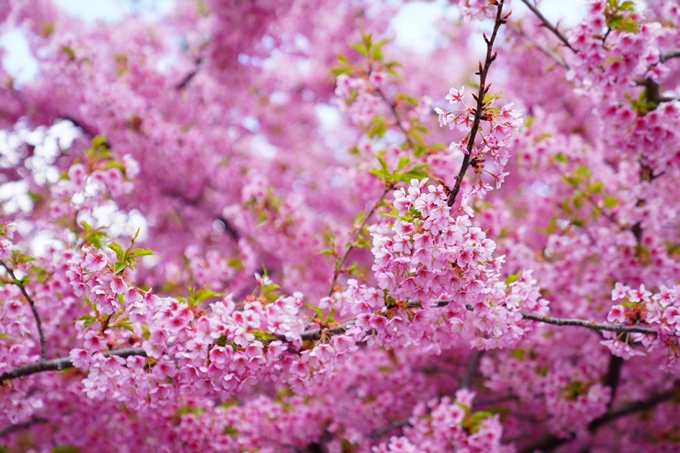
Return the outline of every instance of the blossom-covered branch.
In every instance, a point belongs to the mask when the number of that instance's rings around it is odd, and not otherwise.
[[[469,132],[465,149],[467,151],[464,155],[459,172],[455,177],[455,182],[448,194],[447,205],[452,207],[460,190],[463,179],[468,168],[471,164],[472,152],[480,125],[481,121],[485,114],[486,102],[486,96],[490,87],[486,82],[490,67],[497,56],[493,49],[494,44],[500,27],[507,22],[510,13],[503,15],[503,10],[504,0],[493,0],[491,3],[497,7],[493,30],[490,37],[484,35],[484,39],[486,43],[486,55],[483,65],[480,61],[478,73],[476,73],[479,77],[479,89],[476,96],[474,95],[476,106],[473,111],[473,117]]]
[[[19,288],[23,296],[29,304],[34,318],[39,339],[40,344],[41,358],[43,361],[47,360],[47,345],[40,318],[34,301],[25,288],[25,283],[22,283],[16,276],[13,269],[9,267],[0,259],[0,264],[7,272],[10,278],[10,282]]]

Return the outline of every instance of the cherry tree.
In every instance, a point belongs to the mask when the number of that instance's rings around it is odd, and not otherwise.
[[[680,4],[676,1],[589,0],[583,7],[583,20],[571,29],[550,21],[532,0],[459,0],[440,21],[438,46],[427,55],[396,46],[390,22],[405,4],[370,0],[202,0],[177,2],[172,14],[154,18],[132,15],[115,24],[85,25],[46,0],[0,1],[0,32],[21,29],[39,66],[36,77],[20,83],[0,68],[0,451],[271,452],[667,452],[679,450],[680,260]]]

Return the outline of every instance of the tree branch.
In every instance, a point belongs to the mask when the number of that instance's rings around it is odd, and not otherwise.
[[[63,357],[61,358],[46,360],[42,360],[35,362],[14,367],[11,371],[0,375],[0,382],[27,376],[41,372],[50,371],[57,371],[74,367],[70,357]],[[131,356],[146,356],[146,352],[141,348],[124,348],[115,350],[105,351],[105,354],[125,358]]]
[[[576,326],[583,327],[598,331],[607,331],[619,333],[640,333],[655,336],[657,336],[657,332],[651,328],[635,326],[609,324],[607,323],[598,323],[586,320],[570,318],[555,318],[547,316],[543,316],[530,313],[521,312],[522,317],[529,320],[560,326]]]
[[[392,112],[395,117],[397,125],[402,132],[405,136],[407,142],[410,148],[415,151],[415,147],[410,136],[407,131],[403,126],[398,112],[394,103],[390,102],[388,98],[380,88],[377,88],[376,91],[383,100],[390,108]]]
[[[0,437],[2,437],[13,433],[19,431],[26,429],[36,424],[49,422],[49,420],[41,417],[33,417],[33,418],[25,422],[13,425],[8,426],[4,428],[0,429]]]
[[[590,431],[594,431],[603,425],[622,417],[653,408],[655,406],[676,396],[680,396],[680,380],[674,382],[674,384],[672,388],[666,391],[655,394],[645,399],[625,404],[609,412],[590,423],[588,427]]]
[[[452,207],[460,190],[463,178],[470,164],[471,154],[484,112],[484,98],[487,93],[490,85],[485,84],[491,64],[496,58],[497,54],[493,50],[494,43],[501,25],[507,22],[508,14],[503,16],[502,11],[504,0],[500,0],[496,2],[497,6],[497,11],[493,31],[491,37],[487,38],[486,33],[484,36],[487,46],[486,56],[484,65],[480,62],[478,74],[480,78],[479,90],[476,98],[477,104],[475,108],[473,121],[466,147],[467,152],[464,157],[459,171],[455,178],[455,183],[449,194],[447,205]]]
[[[605,414],[589,423],[588,428],[589,432],[594,432],[601,426],[625,416],[653,408],[658,404],[680,395],[680,380],[675,382],[671,389],[651,396],[645,399],[623,405],[615,409],[609,411]],[[545,453],[552,451],[563,444],[569,442],[575,438],[573,434],[567,437],[559,438],[553,435],[548,435],[538,441],[527,446],[518,451],[520,453],[532,453],[539,449]]]
[[[329,298],[333,294],[335,285],[343,267],[350,253],[355,248],[355,243],[361,233],[361,232],[383,201],[389,192],[393,190],[396,184],[390,184],[384,191],[378,200],[373,206],[370,212],[365,217],[356,230],[352,241],[342,257],[338,257],[335,262],[333,278],[332,278],[328,294]]]
[[[603,380],[603,385],[610,387],[611,391],[611,396],[607,408],[609,410],[613,404],[615,399],[620,379],[621,370],[624,360],[620,356],[610,355],[610,360],[607,372]]]
[[[548,19],[537,9],[535,5],[531,4],[528,0],[521,0],[533,13],[542,23],[544,27],[551,31],[562,43],[574,53],[579,53],[576,49],[572,47],[565,36],[558,30],[556,26],[552,25]]]
[[[521,312],[522,317],[528,320],[560,326],[577,326],[599,331],[608,331],[620,333],[641,333],[656,336],[656,331],[646,327],[606,324],[580,319],[556,318]],[[70,357],[64,357],[50,360],[40,360],[36,362],[15,367],[12,371],[0,375],[0,382],[6,380],[13,379],[45,371],[60,370],[73,367]],[[301,335],[302,341],[318,341],[324,336],[330,336],[343,333],[356,322],[353,318],[334,327],[322,327],[305,330]],[[108,354],[121,357],[135,356],[147,356],[142,348],[125,348],[105,352]],[[443,300],[437,302],[437,306],[442,307],[447,305],[451,302]],[[277,335],[276,339],[284,342],[288,341],[284,335]],[[410,307],[420,307],[419,303],[412,303]],[[468,306],[468,311],[472,308]]]
[[[26,290],[24,284],[20,283],[16,277],[13,270],[9,267],[0,259],[0,266],[4,267],[11,279],[11,283],[20,288],[22,294],[29,304],[35,320],[40,342],[41,354],[41,360],[47,360],[46,339],[42,327],[42,323],[33,300]]]
[[[397,429],[410,425],[409,420],[399,420],[401,421],[396,421],[389,424],[381,428],[375,430],[368,434],[368,437],[373,438],[377,438],[381,437],[391,431]]]
[[[680,49],[675,49],[661,53],[660,58],[660,62],[663,63],[671,59],[680,57]]]
[[[460,384],[461,388],[469,388],[472,380],[472,377],[478,366],[480,360],[484,350],[475,349],[472,353],[467,362],[464,374],[462,375]]]
[[[561,56],[551,49],[541,45],[524,32],[524,31],[521,27],[517,27],[517,33],[523,38],[531,44],[537,49],[552,59],[556,63],[560,66],[567,70],[571,69],[568,65]]]

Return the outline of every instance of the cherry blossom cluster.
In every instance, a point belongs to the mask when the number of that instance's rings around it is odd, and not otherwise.
[[[449,150],[470,156],[475,173],[479,177],[471,192],[464,195],[467,200],[472,194],[482,197],[492,188],[487,182],[482,173],[486,173],[492,177],[495,182],[495,188],[499,190],[508,173],[503,171],[510,157],[510,149],[513,143],[512,139],[523,125],[523,120],[519,110],[513,109],[513,103],[504,105],[501,109],[491,107],[493,100],[484,103],[484,111],[481,115],[480,136],[480,144],[474,143],[470,147],[470,136],[469,131],[475,117],[475,109],[467,104],[464,99],[465,87],[459,89],[451,88],[446,97],[447,101],[459,108],[449,111],[437,107],[434,111],[438,114],[440,127],[448,126],[452,130],[457,129],[465,133],[464,139],[450,143]],[[485,168],[488,164],[487,159],[494,164],[489,168]]]
[[[458,4],[461,14],[468,20],[475,19],[494,18],[497,10],[497,1],[481,0],[459,0]],[[506,3],[510,3],[509,0],[506,0]]]
[[[637,288],[631,288],[621,283],[617,283],[612,291],[612,301],[619,302],[610,308],[607,318],[609,322],[625,325],[644,325],[649,326],[653,329],[654,335],[648,335],[640,333],[633,333],[629,335],[620,335],[606,334],[608,339],[601,342],[610,349],[613,354],[627,359],[636,355],[645,355],[645,353],[637,349],[633,345],[640,342],[648,351],[656,347],[661,347],[668,350],[668,361],[666,365],[676,367],[679,356],[677,350],[680,343],[680,290],[676,283],[669,286],[661,285],[658,292],[654,294],[646,289],[643,283]]]
[[[529,327],[521,322],[520,310],[546,314],[548,302],[541,298],[531,272],[525,272],[504,282],[499,278],[503,257],[492,257],[495,245],[480,228],[472,226],[467,215],[453,217],[446,202],[446,195],[442,186],[427,185],[427,180],[413,180],[408,188],[395,191],[396,218],[390,226],[372,227],[374,264],[373,269],[379,287],[371,288],[350,279],[347,290],[335,296],[333,308],[340,314],[350,314],[356,317],[354,328],[372,332],[376,336],[370,340],[388,344],[404,344],[419,343],[439,350],[450,335],[460,335],[464,332],[474,332],[472,344],[480,349],[511,345],[520,340]]]
[[[403,46],[392,19],[417,4],[368,0],[291,0],[178,2],[168,15],[139,13],[114,23],[83,24],[49,0],[9,1],[0,6],[0,32],[25,36],[38,71],[19,79],[5,60],[0,69],[0,451],[279,452],[311,453],[577,451],[665,452],[678,450],[678,394],[680,223],[677,189],[680,184],[680,18],[676,1],[589,0],[580,24],[551,23],[534,0],[511,2],[517,14],[509,15],[506,0],[455,1],[465,20],[447,12],[433,28],[433,48],[427,55]],[[433,93],[449,92],[450,110],[432,101]]]
[[[455,400],[445,397],[440,400],[435,399],[418,405],[414,410],[410,420],[410,427],[405,430],[405,436],[391,438],[388,444],[382,444],[372,449],[373,453],[413,453],[417,452],[432,453],[449,450],[474,453],[488,452],[503,453],[514,451],[512,447],[501,443],[502,429],[498,416],[493,416],[479,412],[474,414],[471,409],[475,394],[466,390],[458,390],[455,395]]]

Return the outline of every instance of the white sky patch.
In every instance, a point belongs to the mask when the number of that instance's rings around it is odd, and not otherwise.
[[[5,71],[15,79],[15,83],[19,86],[35,78],[38,72],[38,62],[31,54],[29,44],[22,29],[16,28],[0,35],[0,46],[5,52],[2,58],[2,65]]]
[[[338,108],[334,106],[327,104],[319,103],[315,105],[315,112],[320,122],[322,127],[327,130],[332,130],[337,128],[340,124],[342,116]]]
[[[253,154],[258,157],[264,160],[272,160],[276,155],[278,151],[277,147],[273,145],[268,141],[266,137],[260,134],[256,134],[251,141],[251,146]]]
[[[450,9],[445,1],[438,0],[434,2],[415,2],[406,4],[392,20],[391,25],[397,36],[395,42],[398,46],[412,50],[422,52],[431,52],[436,48],[440,35],[436,27],[436,23]]]
[[[168,14],[174,10],[175,0],[128,0],[124,1],[118,0],[53,0],[55,4],[73,16],[89,24],[95,23],[98,21],[113,23],[122,21],[129,14],[151,17]]]
[[[437,28],[437,23],[442,17],[455,18],[460,17],[457,7],[444,0],[436,0],[427,2],[413,2],[406,4],[392,20],[391,26],[397,36],[395,41],[396,45],[414,51],[426,53],[432,52],[443,39]],[[553,23],[559,23],[561,30],[565,30],[580,22],[585,15],[586,1],[543,0],[538,3],[539,10]],[[532,14],[530,10],[518,0],[511,3],[514,19]],[[485,49],[483,41],[479,47]]]

